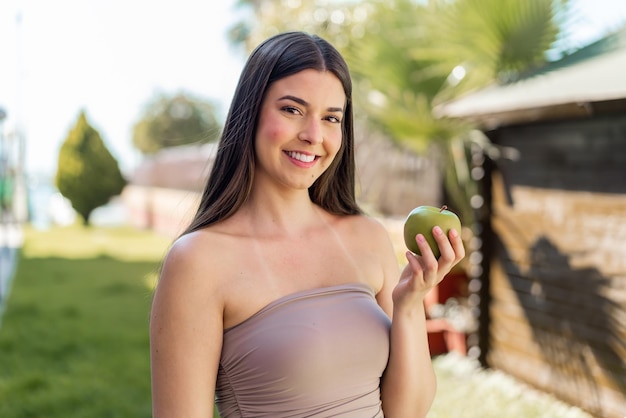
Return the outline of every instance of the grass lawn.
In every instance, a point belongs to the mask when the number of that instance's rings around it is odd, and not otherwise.
[[[151,417],[148,326],[152,284],[156,279],[156,270],[170,240],[148,233],[125,228],[104,229],[100,228],[86,229],[80,226],[40,231],[25,229],[25,238],[11,292],[0,326],[0,417],[14,418],[31,417],[71,417],[75,418],[118,417]]]

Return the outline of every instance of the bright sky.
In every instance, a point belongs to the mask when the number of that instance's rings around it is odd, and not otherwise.
[[[172,93],[183,91],[218,104],[221,117],[225,114],[244,60],[242,52],[233,50],[226,38],[226,30],[239,19],[241,11],[235,7],[236,0],[180,0],[172,1],[138,0],[1,0],[0,5],[0,106],[8,113],[4,126],[5,136],[10,136],[17,125],[22,125],[26,140],[27,170],[31,173],[53,174],[56,169],[58,151],[82,108],[86,109],[88,118],[127,173],[141,160],[131,144],[132,128],[141,115],[143,107],[156,92]],[[573,32],[582,44],[595,40],[607,31],[626,21],[626,0],[572,0],[579,17]]]

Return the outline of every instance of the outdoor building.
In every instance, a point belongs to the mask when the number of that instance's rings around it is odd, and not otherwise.
[[[626,411],[626,75],[626,28],[510,84],[490,87],[436,108],[440,117],[462,118],[475,121],[497,149],[516,151],[517,158],[484,159],[485,175],[480,181],[489,215],[483,227],[484,252],[481,321],[481,356],[486,365],[498,369],[584,409],[598,417],[623,418]]]

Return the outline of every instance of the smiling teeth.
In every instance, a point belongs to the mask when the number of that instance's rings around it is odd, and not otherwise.
[[[314,155],[307,155],[296,152],[288,151],[287,154],[292,158],[302,162],[308,163],[314,161],[315,157]]]

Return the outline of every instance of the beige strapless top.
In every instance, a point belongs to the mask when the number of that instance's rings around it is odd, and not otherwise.
[[[333,417],[376,418],[383,417],[380,398],[380,379],[388,361],[390,320],[376,302],[373,289],[364,284],[355,283],[297,292],[274,301],[240,324],[225,330],[216,387],[216,404],[222,418],[241,417]]]

